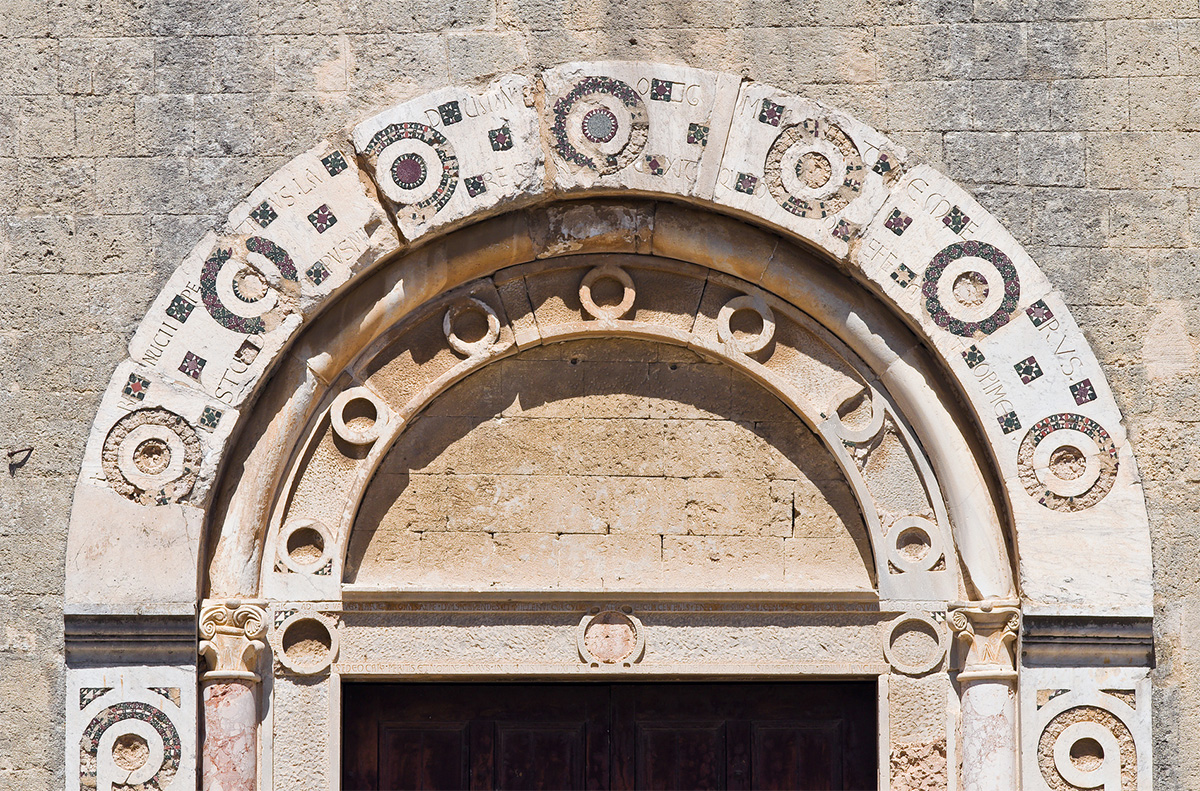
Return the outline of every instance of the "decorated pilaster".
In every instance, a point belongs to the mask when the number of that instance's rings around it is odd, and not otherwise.
[[[202,788],[206,791],[254,791],[257,779],[257,684],[260,678],[257,672],[259,656],[265,648],[266,616],[262,602],[235,601],[206,601],[201,609],[199,627],[200,637],[199,652],[205,658],[206,670],[201,674],[204,720]]]
[[[966,791],[1009,791],[1017,787],[1016,672],[1013,648],[1020,630],[1020,613],[1016,608],[986,605],[968,606],[953,610],[948,620],[961,646],[962,668],[956,676],[960,686],[962,721],[962,788]]]

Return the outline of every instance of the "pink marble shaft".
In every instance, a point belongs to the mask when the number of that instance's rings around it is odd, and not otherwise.
[[[257,784],[257,712],[255,683],[248,681],[231,680],[205,683],[202,692],[204,709],[203,774],[202,791],[254,791]]]
[[[1010,791],[1017,788],[1015,689],[1008,679],[984,679],[964,682],[962,690],[962,791]]]

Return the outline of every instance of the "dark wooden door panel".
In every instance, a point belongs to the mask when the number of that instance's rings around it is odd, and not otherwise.
[[[876,762],[875,684],[868,682],[770,684],[675,683],[590,684],[347,684],[344,689],[343,791],[398,789],[806,789],[874,789]]]

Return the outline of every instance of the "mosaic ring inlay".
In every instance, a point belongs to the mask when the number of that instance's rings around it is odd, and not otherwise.
[[[1018,470],[1023,485],[1030,496],[1037,498],[1041,505],[1056,511],[1076,511],[1085,509],[1100,501],[1114,485],[1118,467],[1118,450],[1106,430],[1090,418],[1072,413],[1059,413],[1042,419],[1032,426],[1023,439],[1018,451]],[[1094,482],[1081,493],[1068,495],[1053,491],[1050,484],[1039,475],[1035,463],[1035,454],[1040,444],[1047,440],[1056,445],[1052,452],[1064,451],[1072,454],[1089,457],[1088,461],[1099,465]],[[1071,431],[1086,436],[1095,445],[1091,448],[1079,449],[1070,444]],[[1053,435],[1064,430],[1071,430],[1065,434]]]
[[[554,152],[566,162],[593,170],[603,175],[615,172],[634,161],[641,153],[648,137],[649,119],[645,104],[634,89],[622,81],[607,77],[589,76],[576,83],[568,92],[553,102],[553,122],[550,132]]]
[[[980,333],[990,334],[1007,324],[1016,310],[1020,296],[1020,284],[1015,267],[1004,253],[988,243],[974,241],[952,243],[937,254],[924,272],[922,291],[925,298],[925,308],[937,326],[962,337],[973,337]],[[938,284],[946,268],[952,263],[964,257],[977,257],[991,263],[999,273],[1004,285],[1002,298],[998,307],[993,313],[979,321],[969,321],[954,316],[946,309],[938,295]]]

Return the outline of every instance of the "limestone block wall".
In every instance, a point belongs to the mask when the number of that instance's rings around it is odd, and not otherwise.
[[[609,0],[330,0],[182,2],[162,0],[8,0],[0,11],[0,277],[0,446],[10,453],[0,481],[0,789],[61,789],[64,695],[61,599],[69,499],[99,395],[156,292],[194,243],[260,181],[323,134],[423,92],[576,59],[607,58],[670,62],[740,73],[841,107],[897,140],[968,188],[1018,239],[1063,293],[1100,360],[1126,418],[1143,475],[1152,523],[1156,570],[1155,789],[1200,788],[1200,651],[1190,639],[1200,618],[1194,514],[1200,506],[1198,401],[1200,146],[1196,77],[1200,69],[1200,9],[1182,0],[912,0],[805,0],[789,3],[748,0],[653,0],[637,5]],[[1059,364],[1071,365],[1071,348],[1058,348]]]

